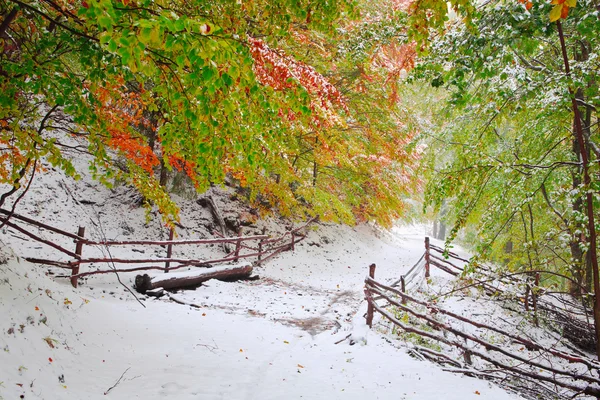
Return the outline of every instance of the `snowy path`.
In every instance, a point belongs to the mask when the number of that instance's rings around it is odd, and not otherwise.
[[[410,231],[395,244],[378,239],[367,228],[324,227],[318,235],[314,233],[294,254],[286,253],[257,272],[263,277],[260,281],[228,283],[212,281],[194,291],[180,292],[174,296],[203,306],[199,310],[164,300],[145,299],[146,309],[131,299],[109,276],[90,281],[76,291],[63,280],[54,281],[43,274],[44,269],[12,261],[0,268],[0,309],[2,316],[0,342],[0,398],[71,399],[224,399],[482,399],[513,399],[517,398],[486,382],[448,373],[429,363],[415,360],[374,332],[366,332],[363,319],[362,284],[369,263],[378,263],[377,275],[383,280],[393,280],[421,254],[422,232]],[[356,337],[366,333],[366,341],[351,346],[346,342],[333,344],[353,331]],[[124,373],[120,382],[105,395]]]

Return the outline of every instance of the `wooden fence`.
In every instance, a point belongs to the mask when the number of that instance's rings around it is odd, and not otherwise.
[[[517,300],[522,303],[526,312],[532,312],[534,324],[539,326],[539,318],[543,318],[553,328],[583,349],[594,352],[596,344],[592,310],[583,302],[575,303],[572,298],[547,291],[540,286],[541,275],[553,275],[570,281],[570,278],[559,273],[543,270],[508,272],[499,272],[484,264],[478,264],[476,268],[476,274],[469,274],[470,283],[459,287],[456,291],[471,287],[480,288],[484,294],[496,298],[500,297]],[[448,251],[434,245],[429,245],[429,241],[426,237],[426,253],[430,253],[429,258],[430,265],[434,266],[454,276],[463,276],[464,269],[454,264],[459,262],[470,263],[467,259],[461,257],[455,253]],[[522,295],[517,293],[521,290]]]
[[[208,267],[214,264],[251,258],[256,258],[255,264],[260,264],[265,262],[281,252],[294,249],[295,244],[305,239],[306,235],[302,232],[311,224],[318,220],[318,216],[311,219],[301,226],[286,232],[282,236],[274,237],[263,235],[243,236],[240,228],[237,237],[222,237],[210,239],[184,240],[174,240],[175,231],[170,229],[169,240],[141,240],[119,241],[106,240],[96,241],[85,238],[85,227],[78,227],[77,235],[63,230],[5,210],[0,209],[0,214],[5,215],[0,218],[0,223],[15,230],[36,241],[51,247],[58,252],[66,255],[72,259],[67,261],[28,257],[24,258],[29,262],[48,265],[71,270],[70,278],[73,286],[77,287],[78,278],[97,274],[121,272],[133,272],[145,270],[157,270],[167,272],[190,266]],[[167,248],[167,255],[164,259],[159,257],[145,258],[84,257],[84,246],[95,246],[105,248],[129,246],[161,246]],[[235,249],[224,256],[216,259],[193,259],[172,257],[174,247],[185,245],[211,245],[224,243],[235,245]],[[71,240],[75,243],[74,250],[70,250],[50,240],[44,239],[20,225],[21,222],[51,233]],[[114,267],[110,269],[80,272],[80,266],[93,263],[110,263]],[[158,263],[165,266],[154,265],[129,268],[115,268],[114,264],[151,264]]]
[[[421,269],[426,271],[423,277],[428,276],[430,266],[436,267],[454,276],[459,275],[463,269],[442,256],[468,262],[454,253],[445,252],[440,248],[429,243],[426,238],[426,251],[419,261],[399,280],[393,284],[387,285],[375,280],[376,265],[372,264],[369,268],[369,274],[365,280],[365,294],[368,304],[366,321],[371,328],[375,311],[404,332],[418,335],[462,352],[464,362],[456,360],[447,355],[432,349],[420,347],[421,355],[441,363],[455,367],[454,371],[506,383],[514,378],[536,383],[538,389],[531,389],[536,396],[547,394],[557,387],[570,391],[569,396],[584,394],[600,398],[600,363],[583,355],[564,352],[538,343],[528,335],[525,337],[513,332],[508,332],[490,324],[479,322],[445,309],[430,301],[421,300],[407,293],[406,277]],[[411,325],[388,309],[392,307],[422,324],[423,328],[416,324]],[[478,358],[489,364],[484,369],[473,366],[473,358]],[[499,343],[511,343],[521,346],[519,354],[507,347]],[[517,278],[511,276],[502,278],[505,284],[513,283]],[[487,290],[496,293],[500,289],[485,282],[488,286]],[[496,338],[493,343],[486,339],[488,333]],[[467,325],[479,333],[474,333],[464,329]],[[512,385],[515,390],[524,388],[518,385]],[[529,292],[538,293],[537,289],[530,288]],[[538,299],[534,297],[533,303],[539,305]],[[561,364],[568,364],[570,368],[563,368]],[[455,327],[463,325],[463,330]],[[535,283],[539,283],[539,275]],[[400,282],[400,290],[396,287]]]

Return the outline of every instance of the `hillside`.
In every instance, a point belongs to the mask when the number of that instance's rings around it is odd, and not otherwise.
[[[143,398],[204,399],[272,399],[291,398],[322,399],[396,398],[421,399],[517,398],[484,381],[448,373],[429,363],[415,360],[377,331],[367,331],[364,322],[363,280],[370,263],[377,263],[379,277],[393,280],[422,253],[423,227],[409,227],[397,230],[395,236],[382,236],[368,226],[350,227],[321,224],[292,252],[286,252],[255,270],[260,280],[232,282],[210,281],[193,291],[181,291],[171,296],[200,307],[184,306],[168,300],[140,296],[144,308],[109,274],[89,277],[74,290],[67,279],[54,277],[58,270],[34,265],[19,259],[25,256],[49,256],[51,251],[7,228],[3,232],[4,263],[0,269],[0,306],[3,317],[0,338],[1,398],[71,399],[111,397],[117,399]],[[131,194],[124,186],[111,191],[86,181],[69,182],[52,172],[35,181],[28,197],[18,206],[18,212],[69,230],[83,224],[91,236],[145,238],[165,237],[159,223],[145,223],[143,210],[125,200]],[[203,225],[211,217],[191,200],[178,199],[182,214],[180,237],[208,235]],[[282,230],[280,220],[257,221],[256,231],[265,227],[272,233]],[[227,212],[241,211],[237,205],[226,207],[224,191],[213,191]],[[195,256],[208,256],[222,249],[211,247],[194,249]],[[120,274],[125,285],[132,286],[134,274]],[[350,334],[357,343],[342,340]]]

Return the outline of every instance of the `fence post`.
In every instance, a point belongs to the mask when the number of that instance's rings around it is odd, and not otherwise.
[[[368,288],[365,288],[365,292],[367,299],[368,305],[366,321],[367,325],[371,328],[373,319],[374,309],[372,303],[372,298]],[[369,267],[369,277],[374,280],[375,274],[376,264],[371,264]]]
[[[429,237],[425,237],[425,277],[428,278],[430,277],[430,246]]]
[[[174,230],[173,226],[170,230],[169,235],[169,242],[170,242],[167,246],[167,257],[169,260],[172,256],[172,243],[174,236]],[[168,273],[168,270],[170,266],[170,261],[166,261],[165,264],[165,273]]]
[[[536,271],[535,278],[535,286],[533,290],[532,291],[532,295],[534,314],[534,325],[539,326],[538,322],[537,309],[537,301],[539,286],[540,277],[540,273]]]
[[[76,246],[75,253],[79,256],[83,255],[82,254],[83,243],[81,240],[77,240],[76,242]],[[79,260],[76,260],[76,264],[73,266],[72,271],[72,275],[76,275],[79,274],[79,270],[80,266]],[[85,233],[85,227],[84,227],[79,226],[78,229],[77,235],[82,238],[84,237]],[[71,277],[71,283],[74,288],[77,288],[78,284],[78,278],[76,277]]]
[[[406,291],[405,279],[404,276],[401,276],[401,292],[403,293],[407,292]],[[402,298],[401,304],[405,305],[407,302],[406,298],[403,295]]]
[[[236,244],[234,260],[235,261],[237,262],[239,258],[239,254],[241,245],[241,239],[240,239],[242,235],[242,228],[241,225],[238,229],[238,241],[237,239]]]
[[[470,350],[466,349],[464,352],[463,356],[464,360],[467,365],[472,365],[472,358],[471,354],[472,354]]]
[[[263,244],[263,239],[260,239],[258,245],[258,257],[257,257],[259,262],[260,262],[262,258]]]
[[[291,235],[291,245],[290,247],[293,252],[295,249],[295,234],[292,230]]]

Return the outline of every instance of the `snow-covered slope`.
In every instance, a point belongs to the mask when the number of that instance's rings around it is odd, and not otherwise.
[[[370,263],[377,263],[377,277],[385,281],[398,277],[423,253],[423,227],[406,228],[395,240],[379,236],[368,226],[351,227],[322,225],[292,252],[284,253],[256,270],[261,280],[227,283],[212,280],[195,290],[172,294],[178,299],[199,307],[184,306],[168,300],[141,296],[145,309],[110,275],[91,277],[74,290],[67,279],[53,277],[57,270],[28,263],[18,257],[43,257],[56,253],[10,229],[4,229],[0,237],[7,260],[0,267],[0,399],[59,399],[106,398],[123,399],[435,399],[513,399],[517,397],[485,382],[445,372],[435,365],[413,359],[377,332],[364,329],[363,281]],[[38,179],[17,211],[47,223],[73,231],[79,225],[85,225],[87,236],[101,238],[164,238],[167,234],[158,222],[145,223],[144,211],[126,200],[134,194],[124,187],[110,191],[85,180],[74,183],[53,172]],[[178,199],[182,212],[181,237],[204,237],[210,220],[209,213],[190,200]],[[264,225],[271,231],[282,231],[282,220],[259,221],[248,233],[259,232]],[[186,256],[205,256],[222,253],[219,247],[191,248]],[[226,212],[237,212],[240,208],[227,209],[227,193],[216,189],[214,194]],[[124,283],[131,286],[135,275],[121,274]],[[340,341],[350,334],[359,342]]]

